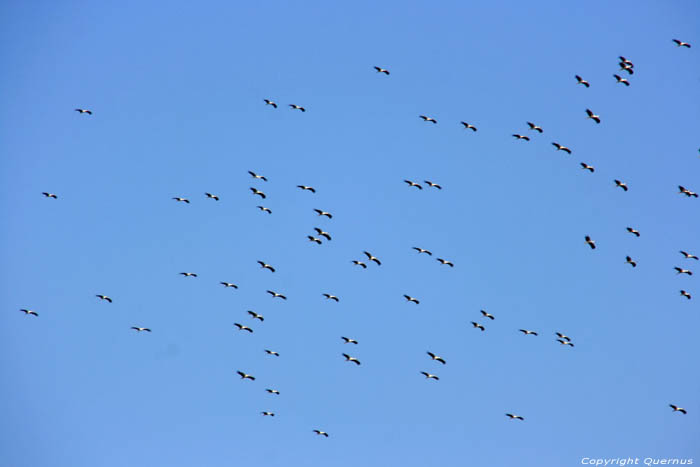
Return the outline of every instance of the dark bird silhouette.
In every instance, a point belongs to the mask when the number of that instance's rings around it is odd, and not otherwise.
[[[258,195],[262,197],[261,198],[265,199],[266,197],[266,195],[261,191],[253,187],[248,188],[251,190],[254,195]]]
[[[543,133],[543,129],[535,124],[531,122],[526,122],[529,127],[530,130],[534,130],[540,132],[538,133]]]
[[[278,357],[281,355],[278,352],[266,349],[265,348],[265,353],[269,355]]]
[[[575,75],[575,77],[577,80],[578,84],[584,85],[585,87],[589,88],[590,86],[589,82],[585,80],[580,76],[579,75]]]
[[[300,110],[301,112],[305,112],[306,110],[305,108],[294,104],[289,104],[289,108],[290,107],[294,110]]]
[[[238,323],[234,323],[234,327],[235,325],[237,327],[239,331],[246,331],[250,333],[253,333],[253,329],[244,325]]]
[[[589,170],[592,174],[595,170],[595,168],[594,167],[582,162],[580,164],[583,170]]]
[[[148,333],[152,332],[151,329],[142,327],[131,326],[133,327],[129,328],[135,330],[138,332],[143,332],[141,331],[150,332]]]
[[[593,120],[598,124],[600,124],[601,120],[599,116],[594,114],[590,109],[586,109],[587,118],[589,118]]]
[[[269,388],[265,391],[271,394],[279,395],[280,393],[281,392],[275,389],[269,389]]]
[[[672,41],[679,47],[682,47],[691,48],[691,44],[686,42],[683,42],[677,39],[673,39]]]
[[[314,242],[320,245],[322,242],[320,239],[310,235],[307,236],[307,237],[309,241]]]
[[[249,379],[254,381],[255,379],[255,377],[251,375],[245,373],[241,371],[237,371],[237,375],[238,373],[241,377],[241,379]]]
[[[680,412],[684,414],[687,414],[687,411],[684,409],[673,404],[669,404],[669,408],[670,406],[672,408],[674,412]]]
[[[369,261],[374,261],[377,265],[381,265],[381,263],[379,259],[367,251],[362,252],[366,255]]]
[[[475,132],[477,131],[477,127],[466,122],[462,121],[461,123],[464,127],[464,129],[469,129]]]
[[[429,186],[433,188],[436,188],[440,190],[443,188],[440,185],[427,180],[424,180],[424,184],[425,183]]]
[[[424,375],[427,378],[425,379],[430,379],[439,380],[439,377],[433,374],[423,371],[419,372]]]
[[[278,107],[276,103],[275,102],[268,99],[264,99],[264,101],[266,105],[270,105],[274,108],[276,109]]]
[[[484,310],[480,310],[481,314],[485,317],[489,318],[489,319],[493,320],[496,318],[491,314],[490,314]]]
[[[693,274],[691,270],[684,269],[679,267],[674,267],[674,268],[677,272],[677,274],[682,274],[691,275]]]
[[[112,299],[109,297],[105,295],[103,295],[99,294],[95,296],[102,300],[107,302],[112,303]]]
[[[426,116],[422,115],[418,116],[426,122],[431,122],[435,124],[437,124],[437,121],[433,118]]]
[[[323,294],[322,294],[326,299],[331,300],[335,300],[333,301],[339,302],[339,298],[336,296],[331,294],[325,293]]]
[[[637,264],[630,256],[626,256],[626,263],[631,265],[632,267],[636,267],[637,265]]]
[[[178,274],[185,276],[186,277],[198,277],[196,273],[182,272]]]
[[[81,114],[85,114],[92,115],[92,111],[87,109],[75,108],[77,109],[73,109]]]
[[[631,85],[630,84],[628,80],[623,78],[616,74],[612,75],[614,76],[617,82],[617,83],[621,83],[627,86]]]
[[[640,237],[640,232],[637,230],[631,227],[627,227],[626,230],[634,235],[638,237]]]
[[[331,213],[317,209],[314,209],[315,212],[320,216],[325,216],[329,218],[330,220],[333,216],[332,217]]]
[[[327,438],[329,437],[328,433],[316,429],[312,431],[318,435],[325,436]]]
[[[681,295],[689,300],[692,298],[691,294],[684,290],[681,290],[680,293]]]
[[[408,295],[404,294],[404,298],[409,302],[414,302],[412,303],[418,304],[420,303],[418,299],[415,298]]]
[[[523,329],[518,330],[526,335],[533,335],[538,336],[537,332],[532,331]]]
[[[367,268],[367,265],[363,262],[356,260],[352,260],[352,263],[356,265],[360,266],[365,269]]]
[[[37,317],[39,316],[38,313],[33,310],[27,309],[21,309],[19,310],[25,313],[25,315],[33,315]]]
[[[698,198],[698,194],[687,189],[682,186],[678,185],[679,190],[679,194],[683,194],[687,196],[688,197],[693,197]]]
[[[270,271],[274,273],[276,271],[275,268],[268,264],[262,261],[258,260],[257,263],[261,265],[261,268],[270,270]]]
[[[261,315],[251,310],[248,310],[247,312],[252,318],[253,319],[257,319],[261,321],[262,322],[264,321],[264,317]]]
[[[437,258],[437,261],[441,263],[443,265],[447,265],[451,267],[454,267],[454,265],[451,261],[443,259],[444,258]]]
[[[504,414],[511,419],[516,419],[524,421],[524,418],[521,416],[508,413]]]
[[[421,190],[422,190],[422,186],[419,184],[409,180],[404,180],[404,182],[408,184],[411,187],[415,187]]]
[[[383,73],[388,76],[390,74],[389,70],[381,68],[382,67],[374,66],[374,70],[375,69],[377,73]]]
[[[624,57],[622,56],[617,57],[619,58],[620,62],[632,67],[634,67],[634,64],[630,61]]]
[[[446,361],[441,357],[429,351],[425,352],[429,355],[432,360],[437,361],[443,364],[446,364]]]
[[[43,196],[50,198],[57,199],[57,195],[52,193],[44,192],[42,192]]]
[[[595,249],[596,247],[595,243],[591,238],[590,236],[585,236],[585,242],[592,248],[590,249]]]
[[[183,202],[188,204],[191,202],[188,199],[180,197],[173,197],[172,199],[177,201],[178,202]]]
[[[686,252],[681,250],[680,253],[687,259],[693,259],[698,260],[698,256]]]
[[[634,72],[633,67],[623,62],[622,62],[618,65],[620,65],[620,71],[625,71],[630,75],[634,74]]]
[[[358,344],[358,341],[355,340],[350,338],[344,337],[341,336],[341,338],[344,342],[346,344],[350,343],[354,344]]]
[[[420,254],[420,253],[424,253],[432,256],[432,252],[429,251],[418,247],[411,247],[415,250]]]
[[[206,197],[214,200],[219,201],[219,197],[210,193],[205,193]]]
[[[529,137],[518,134],[513,134],[512,136],[520,140],[530,141],[530,139]]]
[[[568,341],[572,340],[570,338],[562,333],[558,332],[554,333],[561,339],[563,339]]]
[[[567,154],[572,154],[572,152],[569,148],[562,145],[556,142],[552,142],[552,145],[555,146],[557,150],[563,151],[569,153]]]
[[[316,191],[313,187],[304,185],[297,185],[297,187],[303,190],[309,191],[313,193],[316,193]]]
[[[274,416],[276,415],[272,412],[271,412],[264,411],[260,413],[264,416]]]
[[[568,345],[572,347],[574,347],[574,344],[572,342],[565,340],[561,339],[557,339],[558,342],[563,345]]]
[[[615,179],[614,182],[616,186],[624,190],[624,191],[628,191],[628,186],[624,183],[619,180]]]
[[[259,175],[251,171],[248,171],[248,172],[252,177],[256,179],[260,179],[266,182],[267,182],[267,178],[261,175]]]
[[[327,232],[326,232],[321,229],[317,227],[314,227],[315,232],[316,231],[318,235],[324,237],[328,240],[332,240],[331,235]]]
[[[481,330],[481,331],[485,331],[485,327],[482,325],[476,322],[471,321],[473,322],[470,323],[472,324],[474,328],[477,328]]]
[[[350,356],[350,355],[343,353],[342,355],[344,356],[347,362],[352,362],[359,366],[361,364],[359,360],[356,358]]]
[[[280,298],[284,300],[287,300],[287,297],[283,295],[273,291],[269,290],[266,292],[272,296],[272,298]]]
[[[269,214],[273,213],[272,212],[270,209],[263,206],[257,206],[258,209]]]

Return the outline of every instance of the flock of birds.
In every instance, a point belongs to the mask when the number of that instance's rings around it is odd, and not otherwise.
[[[367,270],[369,262],[381,267],[382,263],[378,257],[367,251],[363,251],[366,260],[355,259],[351,260],[352,264]],[[307,235],[308,240],[317,244],[333,240],[330,233],[318,227],[314,227],[315,235]],[[634,63],[620,55],[619,60],[620,70],[626,72],[630,76],[634,74]],[[573,348],[575,344],[569,336],[557,331],[555,341],[561,345]],[[346,361],[356,366],[362,366],[359,359],[344,352],[340,354]],[[430,351],[426,352],[431,361],[446,365],[446,359]],[[585,109],[586,117],[598,124],[602,123],[601,117],[589,109]],[[527,121],[528,129],[538,134],[543,134],[544,130],[540,125]],[[573,150],[557,142],[551,142],[557,151],[561,151],[571,155]],[[679,193],[688,197],[698,198],[698,194],[679,185]],[[241,380],[256,381],[255,376],[240,370],[236,370]],[[257,187],[250,187],[251,194],[265,200],[268,196]],[[252,327],[239,323],[233,325],[241,332],[254,333]],[[674,268],[677,274],[690,276],[694,273],[689,269],[678,266]],[[248,174],[256,181],[268,182],[268,178],[249,170]],[[276,268],[264,261],[258,260],[260,268],[275,273]],[[252,320],[264,321],[264,316],[248,309],[247,313]],[[584,235],[584,241],[592,250],[596,250],[596,242],[588,235]],[[404,293],[405,302],[420,305],[420,299]],[[319,209],[314,209],[318,217],[334,218],[332,213]],[[629,87],[631,82],[617,74],[612,74],[617,82]],[[615,178],[614,185],[626,192],[630,189],[627,184]],[[133,325],[130,329],[138,333],[145,332],[152,333],[150,328]],[[591,84],[579,75],[575,75],[577,83],[589,89]],[[419,371],[426,379],[439,380],[439,376],[427,371]],[[410,180],[402,180],[411,188],[424,189],[420,183]],[[359,345],[358,341],[350,337],[340,336],[344,344]],[[284,294],[271,290],[266,290],[271,297],[287,300]],[[442,185],[424,179],[426,187],[442,190]],[[681,249],[680,254],[686,259],[699,260],[697,256]],[[440,264],[454,268],[454,262],[443,258],[435,258]],[[473,328],[482,332],[486,331],[486,326],[476,321],[471,321]],[[437,119],[421,114],[420,119],[427,123],[438,124]],[[339,302],[339,297],[328,292],[321,295],[327,300]],[[419,254],[434,256],[431,251],[418,247],[411,247]],[[514,133],[513,137],[520,141],[530,142],[530,136]],[[299,189],[315,194],[316,188],[306,185],[296,185]],[[518,329],[525,336],[539,336],[538,332],[526,329]],[[492,321],[497,318],[484,310],[480,310],[481,317]],[[627,232],[639,238],[642,234],[634,227],[626,227]],[[673,411],[686,414],[687,410],[674,404],[668,404]],[[511,413],[504,413],[511,420],[526,420],[523,416]],[[638,264],[629,254],[625,259],[625,263],[635,268]],[[679,47],[691,48],[691,44],[676,39],[672,41]],[[112,304],[112,298],[102,294],[96,294],[97,299]],[[190,200],[176,195],[172,199],[179,203],[190,204]],[[593,173],[596,168],[582,161],[580,167]],[[465,130],[478,131],[475,125],[462,121]],[[238,289],[238,285],[221,280],[220,285],[229,288]],[[280,353],[269,349],[263,349],[268,356],[280,357]],[[198,278],[197,274],[193,272],[178,273],[186,278]],[[390,70],[375,66],[376,72],[389,76]],[[91,109],[75,108],[80,114],[93,115]],[[269,99],[264,99],[265,104],[277,109],[279,104]],[[265,388],[266,392],[272,395],[280,395],[280,391],[274,388]],[[206,198],[216,201],[220,200],[220,196],[206,192]],[[306,112],[304,107],[294,104],[289,104],[290,109]],[[328,437],[329,433],[315,428],[314,433],[319,436]],[[259,204],[256,208],[268,214],[273,214],[270,209]],[[40,316],[35,310],[21,309],[27,315]],[[48,192],[42,192],[46,198],[58,199],[58,195]],[[680,295],[689,300],[693,297],[685,290],[680,290]],[[259,412],[264,416],[274,417],[275,413],[267,410]]]

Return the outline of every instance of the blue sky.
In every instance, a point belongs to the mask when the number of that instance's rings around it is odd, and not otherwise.
[[[437,465],[543,466],[580,465],[581,457],[699,458],[700,379],[696,370],[700,262],[681,257],[679,250],[700,254],[699,200],[678,195],[677,184],[699,192],[700,69],[697,2],[431,2],[198,2],[39,2],[0,5],[0,90],[1,209],[3,214],[0,349],[1,464],[9,466],[221,466],[236,463],[264,466]],[[628,88],[614,82],[619,54],[635,64]],[[334,240],[319,245],[306,241],[315,226],[330,232]],[[353,267],[365,249],[380,257],[382,266]],[[409,188],[403,179],[437,181],[444,190]],[[556,330],[572,337],[574,349],[556,343]],[[602,116],[600,126],[585,118],[586,107]],[[675,265],[696,270],[695,276],[675,275]],[[428,349],[447,359],[445,366],[428,359]],[[360,359],[361,367],[343,361],[344,351]],[[572,149],[570,156],[551,147],[554,140]],[[256,381],[240,381],[236,369],[255,375]],[[253,327],[253,334],[236,331],[234,321]],[[694,44],[691,50],[674,46],[674,37]],[[288,301],[270,298],[268,288],[286,294]],[[669,402],[687,408],[688,414],[671,413]],[[527,129],[526,120],[543,126],[541,135]],[[268,183],[251,179],[248,169],[267,176]],[[576,84],[575,73],[591,82],[589,90]],[[276,273],[258,268],[257,259],[274,265]],[[315,207],[333,213],[333,219],[316,217]],[[614,187],[613,178],[628,183],[628,193]],[[592,252],[583,241],[591,235],[599,247]],[[477,125],[477,133],[462,129],[460,120]],[[524,416],[525,422],[507,420],[506,411]],[[250,319],[247,309],[263,314],[265,322]],[[268,199],[260,200],[248,187],[263,189]],[[425,380],[419,371],[438,374],[440,381]],[[579,168],[580,161],[596,166],[593,174]],[[452,260],[456,267],[440,266],[435,257]],[[431,249],[433,257],[416,253],[413,246]],[[495,321],[482,319],[480,308],[495,314]],[[437,118],[437,126],[420,120],[418,114]],[[339,303],[324,300],[323,292],[340,296]],[[131,326],[150,327],[151,334],[130,331]],[[25,316],[19,308],[35,309],[40,317]],[[359,345],[343,344],[339,336],[356,338]],[[419,298],[420,305],[405,302],[403,293]],[[516,141],[512,133],[528,134],[530,142]],[[300,184],[315,186],[317,194],[295,188]],[[263,104],[265,97],[280,103],[277,110]],[[540,336],[522,336],[520,328],[536,330]],[[108,294],[115,303],[101,302],[94,294]],[[389,68],[391,76],[375,73],[373,66]],[[239,290],[222,288],[220,281],[237,283]],[[91,108],[93,116],[79,115],[74,108]],[[642,233],[638,239],[624,230],[630,225]],[[470,320],[486,325],[485,333],[472,328]],[[635,269],[624,263],[627,254],[639,263]],[[206,200],[204,191],[218,194],[221,201]],[[691,301],[679,296],[682,288],[695,295]],[[314,436],[312,429],[328,431],[330,438]],[[304,105],[306,113],[291,110],[287,104]],[[170,198],[189,197],[189,206]]]

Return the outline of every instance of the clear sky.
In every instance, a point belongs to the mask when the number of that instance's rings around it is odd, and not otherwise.
[[[16,467],[229,466],[557,466],[580,465],[581,458],[691,458],[700,463],[700,376],[696,333],[700,325],[700,261],[682,258],[679,249],[700,255],[700,199],[678,195],[678,184],[700,192],[700,64],[697,1],[391,2],[264,2],[10,1],[0,4],[0,111],[2,280],[0,284],[0,466]],[[353,266],[366,250],[378,256],[383,265]],[[308,242],[315,226],[330,232],[333,241]],[[620,54],[634,63],[634,76],[618,69]],[[570,335],[575,348],[558,344],[556,331]],[[600,125],[585,117],[586,107],[602,117]],[[552,141],[571,147],[572,155],[553,149]],[[674,266],[696,270],[693,276],[675,274]],[[692,49],[675,47],[674,37],[694,44]],[[426,350],[443,356],[448,364],[431,361]],[[343,352],[360,359],[360,367],[344,361]],[[236,369],[255,375],[255,381],[239,379]],[[258,267],[257,259],[274,265],[276,273]],[[543,134],[527,129],[527,120],[541,125]],[[630,87],[615,82],[615,72],[630,80]],[[576,73],[590,82],[588,90],[575,82]],[[269,182],[251,179],[248,170],[265,175]],[[314,208],[330,211],[334,218],[317,217]],[[614,186],[614,178],[628,183],[627,193]],[[249,317],[247,309],[264,315],[264,323]],[[267,289],[285,294],[289,300],[273,299]],[[686,408],[687,416],[670,410],[670,403]],[[253,333],[237,331],[234,322],[252,327]],[[477,133],[461,128],[461,120],[477,126]],[[423,191],[406,185],[405,178],[423,184]],[[583,242],[587,234],[597,242],[593,251]],[[421,370],[439,375],[439,381],[424,379]],[[340,296],[339,303],[323,299],[323,292]],[[300,184],[315,186],[316,194],[295,188]],[[442,191],[425,186],[424,179],[441,184]],[[390,76],[374,72],[373,65],[390,69]],[[437,257],[454,261],[454,268],[438,264]],[[420,299],[419,305],[405,302],[404,293]],[[525,421],[506,419],[505,412],[522,415]],[[595,166],[594,174],[580,168],[580,161]],[[418,115],[434,116],[438,124],[423,122]],[[39,317],[23,315],[21,308],[34,309]],[[131,326],[149,327],[153,333],[132,331]],[[360,342],[343,345],[341,335]],[[249,187],[266,192],[263,201]]]

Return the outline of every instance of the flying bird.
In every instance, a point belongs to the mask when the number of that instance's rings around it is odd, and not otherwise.
[[[197,277],[197,275],[196,273],[182,272],[178,274],[185,276],[186,277]]]
[[[341,338],[344,342],[346,344],[350,343],[354,344],[358,344],[358,341],[355,340],[350,338],[344,337],[341,336]]]
[[[526,122],[529,127],[530,130],[534,130],[540,132],[538,133],[543,133],[543,129],[539,126],[531,122]]]
[[[680,293],[681,295],[689,300],[692,298],[691,294],[684,290],[681,290]]]
[[[554,333],[561,339],[563,339],[569,341],[571,340],[570,337],[567,336],[562,333],[558,332]]]
[[[437,361],[443,364],[446,364],[446,361],[441,357],[429,351],[425,352],[429,355],[432,360]]]
[[[262,197],[261,198],[265,199],[266,197],[266,195],[261,191],[253,187],[248,188],[253,192],[254,195],[258,195]]]
[[[624,63],[632,67],[634,67],[634,64],[629,60],[622,56],[620,56],[618,57],[621,63]]]
[[[39,316],[38,313],[32,310],[28,309],[21,309],[19,310],[25,313],[25,315],[33,315],[37,317]]]
[[[682,186],[678,185],[679,190],[679,194],[684,194],[689,197],[693,197],[698,198],[698,194],[689,190],[688,190]]]
[[[294,110],[301,110],[299,111],[304,112],[306,111],[305,108],[294,104],[289,104],[289,108],[290,107]]]
[[[526,335],[533,335],[538,336],[537,332],[532,331],[523,329],[518,330]]]
[[[320,245],[322,242],[320,239],[310,235],[307,236],[307,237],[309,241],[314,242]]]
[[[592,240],[590,236],[585,236],[585,243],[589,245],[592,248],[590,249],[594,249],[596,248],[595,241]]]
[[[512,136],[520,140],[530,141],[530,139],[529,137],[518,134],[513,134]]]
[[[569,148],[562,145],[556,142],[552,142],[551,144],[556,147],[556,150],[560,150],[569,153],[567,154],[572,154],[572,152]]]
[[[565,340],[561,339],[557,339],[558,342],[563,345],[568,345],[572,347],[574,347],[574,344],[572,342]]]
[[[241,379],[246,379],[255,380],[255,377],[251,375],[245,373],[241,371],[237,371],[237,375],[238,373],[241,377]]]
[[[317,233],[319,236],[323,236],[324,237],[328,240],[332,240],[331,235],[327,232],[326,232],[321,229],[317,227],[314,227],[314,229]]]
[[[625,263],[627,263],[631,265],[632,267],[636,267],[637,265],[637,264],[630,256],[626,256],[626,260]]]
[[[320,435],[324,436],[328,438],[329,434],[325,432],[316,429],[312,431],[318,435]]]
[[[85,114],[92,115],[92,111],[87,109],[75,108],[77,109],[73,109],[81,114]]]
[[[133,326],[129,329],[137,330],[135,331],[140,332],[145,331],[150,333],[151,331],[152,330],[148,328],[140,327]]]
[[[673,404],[669,404],[669,405],[673,410],[675,412],[680,412],[684,414],[687,414],[687,411],[684,409]]]
[[[637,230],[631,227],[627,227],[626,230],[634,235],[638,237],[640,237],[640,232]]]
[[[261,175],[259,175],[251,171],[248,171],[248,172],[252,177],[256,179],[260,179],[266,182],[267,182],[267,178]]]
[[[336,296],[331,294],[325,293],[323,294],[322,294],[326,299],[331,300],[335,300],[333,301],[339,302],[339,298]]]
[[[581,76],[577,75],[575,75],[575,77],[577,80],[578,84],[581,84],[588,88],[590,87],[590,85],[588,81],[584,80]]]
[[[583,170],[589,170],[592,174],[595,170],[595,168],[594,167],[582,162],[580,164]]]
[[[234,327],[235,325],[239,330],[240,331],[246,331],[250,333],[253,333],[253,329],[251,328],[238,323],[234,323]]]
[[[264,99],[264,101],[266,105],[270,105],[274,108],[276,109],[278,107],[276,103],[275,102],[268,99]]]
[[[388,76],[390,74],[389,70],[381,68],[382,67],[374,66],[374,68],[377,72],[378,73],[383,73]]]
[[[623,62],[622,62],[618,65],[620,65],[620,70],[622,71],[626,71],[630,75],[634,74],[633,66],[631,66]]]
[[[365,269],[367,268],[367,265],[363,262],[356,260],[352,260],[352,263],[356,265],[360,266]]]
[[[473,322],[470,323],[472,324],[474,328],[477,328],[481,330],[481,331],[485,331],[485,327],[482,325],[476,322],[471,321]]]
[[[350,355],[343,353],[342,355],[344,356],[347,362],[352,362],[359,366],[361,364],[359,360],[356,358],[350,356]]]
[[[44,192],[42,192],[43,196],[50,198],[57,199],[57,195],[52,193]]]
[[[253,319],[257,319],[261,321],[262,322],[264,321],[264,317],[261,315],[251,310],[248,310],[247,312],[252,318]]]
[[[177,201],[178,202],[183,202],[188,204],[191,202],[188,199],[180,197],[173,197],[172,199]]]
[[[283,298],[281,299],[287,300],[286,296],[270,290],[267,290],[267,293],[271,295],[273,299],[274,298]]]
[[[316,191],[313,187],[304,185],[297,185],[297,187],[303,190],[309,191],[313,193],[316,193]]]
[[[270,270],[270,271],[274,273],[276,271],[275,268],[268,264],[262,261],[258,260],[257,263],[261,265],[261,268]]]
[[[627,86],[631,85],[630,84],[628,80],[623,78],[616,74],[613,75],[617,81],[617,83],[621,83]]]
[[[674,268],[677,272],[677,274],[684,274],[691,275],[693,274],[691,270],[683,269],[679,267],[674,267]]]
[[[269,214],[273,213],[272,212],[270,209],[263,206],[257,206],[258,209]]]
[[[687,259],[693,259],[698,260],[698,256],[691,254],[681,250],[680,253]]]
[[[493,320],[496,318],[491,314],[490,314],[484,310],[480,310],[481,314],[485,317],[489,318],[489,319]]]
[[[425,379],[430,379],[439,380],[439,377],[433,374],[423,371],[419,372],[424,375],[427,378]]]
[[[206,197],[214,200],[219,201],[219,197],[210,193],[205,193]]]
[[[691,48],[691,44],[686,42],[683,42],[677,39],[673,39],[672,41],[679,47],[682,47]]]
[[[422,186],[419,184],[409,180],[405,180],[403,181],[409,185],[409,187],[415,187],[421,190],[422,190]]]
[[[370,252],[364,251],[364,253],[367,257],[369,261],[374,261],[377,265],[381,265],[381,263],[379,259],[371,254]]]
[[[265,352],[266,354],[278,357],[280,356],[278,352],[266,349],[265,348]]]
[[[274,389],[269,389],[269,388],[265,391],[271,394],[279,395],[281,393],[278,390]]]
[[[615,179],[614,182],[616,186],[624,190],[624,191],[628,191],[628,186],[624,183],[619,180]]]
[[[112,299],[109,297],[105,295],[103,295],[99,294],[95,296],[102,300],[107,302],[112,303]]]
[[[408,295],[404,294],[404,298],[409,302],[413,302],[413,303],[417,304],[421,303],[417,299]]]
[[[443,188],[440,185],[427,180],[424,180],[424,184],[425,183],[429,186],[433,188],[436,188],[440,190]]]
[[[415,250],[420,254],[420,253],[424,253],[432,256],[432,252],[429,251],[418,247],[411,247]]]
[[[504,414],[511,419],[516,419],[525,421],[523,420],[525,419],[521,416],[508,413]]]
[[[332,217],[331,213],[317,209],[314,209],[315,212],[320,216],[325,216],[329,218],[330,220],[333,216]]]
[[[264,411],[260,413],[264,416],[274,416],[276,415],[272,412],[271,412]]]
[[[220,282],[220,284],[227,288],[233,288],[238,289],[238,287],[236,284],[225,282]]]
[[[447,265],[451,267],[454,267],[454,265],[451,261],[440,258],[437,258],[437,261],[441,263],[443,265]]]
[[[466,122],[462,121],[461,123],[464,127],[464,129],[470,129],[475,132],[477,131],[477,127]]]
[[[437,124],[437,121],[433,118],[426,116],[422,115],[418,116],[426,122],[431,122],[435,124]]]
[[[586,109],[587,118],[589,118],[593,120],[598,124],[602,121],[601,120],[599,116],[594,114],[590,109]]]

